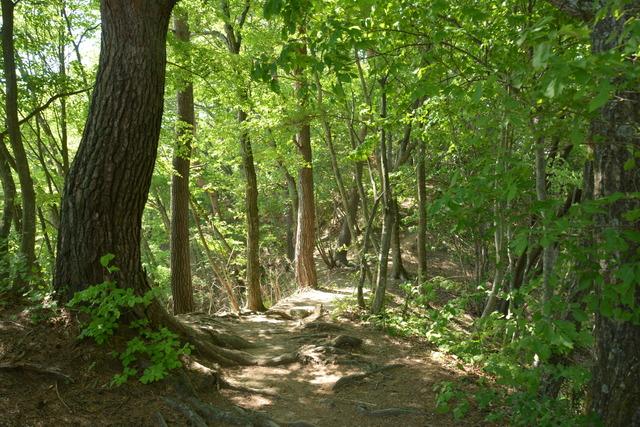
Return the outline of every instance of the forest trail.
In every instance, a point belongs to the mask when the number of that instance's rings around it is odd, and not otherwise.
[[[167,403],[185,397],[182,377],[195,388],[198,399],[230,415],[246,408],[245,414],[263,414],[281,426],[471,426],[484,425],[484,414],[472,407],[463,420],[455,420],[450,413],[436,413],[437,391],[433,389],[443,381],[466,379],[459,387],[466,393],[475,394],[477,375],[473,368],[464,366],[451,356],[438,351],[425,340],[393,337],[353,313],[354,289],[350,287],[354,282],[353,272],[335,269],[320,273],[322,288],[299,291],[279,302],[264,314],[251,313],[218,315],[199,313],[181,316],[182,320],[217,336],[240,336],[249,347],[242,349],[259,361],[267,362],[275,357],[294,355],[295,362],[268,366],[260,365],[227,367],[220,370],[222,380],[201,375],[191,367],[187,374],[172,375],[164,381],[143,385],[132,378],[121,387],[110,387],[111,378],[122,370],[118,360],[110,355],[111,350],[123,347],[122,337],[101,347],[88,340],[78,340],[78,325],[67,315],[35,307],[0,310],[0,426],[132,425],[159,426],[158,413],[169,426],[189,425],[184,413]],[[400,302],[392,282],[390,292],[391,304]],[[246,425],[275,425],[261,422]]]
[[[297,353],[299,359],[295,363],[277,366],[242,366],[225,369],[223,375],[232,388],[223,388],[221,392],[228,400],[241,407],[263,412],[279,422],[292,423],[302,421],[317,426],[439,426],[482,425],[482,415],[470,413],[464,420],[454,420],[450,413],[440,414],[435,412],[437,392],[433,388],[443,381],[450,381],[474,374],[451,357],[435,350],[423,341],[393,338],[365,323],[356,322],[346,313],[338,316],[336,309],[344,299],[354,295],[354,289],[342,287],[303,290],[281,301],[264,314],[252,314],[239,317],[227,316],[223,319],[206,316],[188,316],[191,321],[240,336],[256,346],[245,350],[263,361],[282,354]],[[470,380],[467,391],[474,392]]]

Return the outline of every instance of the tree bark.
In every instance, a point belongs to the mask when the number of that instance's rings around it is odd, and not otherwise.
[[[394,279],[409,280],[409,275],[404,266],[402,261],[401,238],[401,220],[397,198],[394,197],[392,204],[394,221],[392,227],[392,234],[391,238],[392,250],[392,276]]]
[[[121,270],[110,276],[122,287],[131,287],[140,295],[149,289],[140,261],[140,238],[142,214],[147,199],[155,161],[162,117],[166,55],[166,35],[174,0],[101,0],[102,39],[98,72],[89,114],[79,148],[66,180],[61,207],[61,221],[58,242],[54,287],[58,301],[64,304],[77,292],[106,279],[106,273],[100,263],[100,257],[108,253],[116,254],[114,262]],[[162,321],[168,317],[156,303],[152,318]]]
[[[244,123],[247,119],[247,113],[240,107],[237,112],[237,119],[240,129],[240,136],[239,140],[245,181],[246,233],[246,262],[247,308],[252,311],[265,311],[261,290],[261,272],[259,252],[259,227],[258,186],[251,141],[247,132],[243,127]],[[240,54],[242,38],[241,31],[247,14],[249,10],[250,3],[246,2],[245,7],[237,22],[232,20],[229,2],[224,0],[221,3],[221,11],[225,21],[224,26],[227,46],[230,53],[236,55]],[[244,87],[239,90],[241,101],[245,101],[248,95]]]
[[[418,284],[422,284],[426,280],[427,266],[427,249],[426,245],[427,231],[427,201],[426,188],[425,145],[423,141],[418,141],[417,162],[417,181],[418,203],[418,230],[417,237],[418,277]]]
[[[171,275],[171,282],[174,314],[181,314],[194,311],[194,304],[190,254],[189,229],[189,200],[190,196],[189,183],[191,149],[195,126],[193,84],[189,81],[179,81],[180,88],[177,94],[177,110],[176,139],[173,157],[173,169],[171,193],[171,248],[170,253]],[[190,32],[186,14],[177,12],[174,19],[174,31],[177,39],[187,49],[190,42]],[[189,62],[190,56],[187,52],[184,58]]]
[[[298,286],[303,288],[307,287],[312,288],[317,288],[317,276],[314,257],[315,239],[315,206],[312,161],[311,130],[307,114],[300,125],[296,140],[296,145],[304,163],[298,173],[298,197],[299,205],[297,218],[295,264],[295,275]],[[302,70],[298,69],[296,73],[297,80],[295,89],[300,101],[301,111],[307,107],[303,97],[307,90],[307,84]],[[308,53],[305,45],[299,50],[302,57]],[[304,28],[299,31],[304,34]]]
[[[7,158],[8,154],[4,142],[4,138],[0,136],[0,182],[2,186],[3,196],[3,213],[0,225],[0,263],[8,253],[8,243],[15,207],[16,188],[9,162]]]
[[[7,131],[15,159],[16,169],[20,186],[22,202],[22,225],[20,251],[24,259],[27,275],[33,273],[35,268],[36,206],[36,197],[32,178],[20,131],[18,115],[18,93],[15,59],[14,34],[14,2],[10,0],[2,0],[2,45],[4,64],[4,72],[6,88],[5,105]]]
[[[640,206],[638,199],[630,196],[640,188],[640,177],[637,166],[625,167],[627,163],[640,148],[640,140],[638,132],[640,125],[640,93],[637,88],[620,92],[603,107],[591,123],[591,140],[593,151],[594,199],[599,199],[618,193],[629,196],[608,205],[605,213],[598,216],[597,223],[596,244],[602,247],[610,233],[623,237],[625,232],[636,233],[640,232],[640,221],[625,219],[625,213]],[[640,333],[640,325],[630,320],[616,319],[597,310],[595,324],[595,348],[596,358],[592,374],[592,386],[587,408],[600,416],[605,426],[640,426]],[[616,289],[624,286],[621,279],[617,274],[621,266],[637,262],[638,243],[626,238],[627,246],[601,260],[601,273],[604,280],[596,289],[601,304],[616,294]],[[635,0],[625,5],[625,13],[616,19],[608,15],[596,23],[592,33],[592,51],[597,54],[618,48],[624,23],[631,18],[638,18],[640,11],[640,1]],[[636,283],[631,283],[636,288],[631,301],[615,303],[622,311],[636,310],[640,305],[640,295]]]
[[[383,222],[380,243],[374,300],[371,307],[371,314],[380,314],[383,309],[386,290],[389,252],[390,248],[392,228],[394,219],[393,197],[391,185],[389,179],[389,161],[387,151],[386,131],[383,125],[380,132],[381,136],[381,143],[379,151],[380,163],[380,171],[384,208]],[[387,108],[387,101],[385,87],[385,81],[382,79],[381,84],[382,93],[381,98],[381,119],[386,118]]]

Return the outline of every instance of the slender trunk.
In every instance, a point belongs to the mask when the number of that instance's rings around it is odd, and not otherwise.
[[[177,109],[176,140],[173,157],[173,170],[171,192],[171,246],[170,254],[171,274],[171,283],[174,314],[181,314],[194,311],[194,304],[190,254],[189,231],[189,205],[190,193],[189,186],[190,160],[195,121],[193,86],[190,81],[180,81],[180,88],[177,94]],[[190,32],[186,15],[182,13],[176,13],[174,20],[174,30],[177,40],[186,45],[187,51],[190,40]],[[189,61],[188,52],[184,60]]]
[[[246,279],[248,291],[247,298],[247,306],[250,311],[265,311],[266,309],[262,301],[260,274],[261,270],[259,256],[259,223],[258,200],[258,186],[256,173],[250,140],[245,131],[241,131],[240,141],[242,150],[243,166],[245,174],[245,193],[246,213],[247,235],[247,246],[246,250],[247,264]],[[247,115],[244,111],[239,110],[238,115],[238,120],[241,126],[246,119]]]
[[[287,254],[289,261],[293,263],[295,260],[295,254],[297,222],[297,218],[299,205],[298,198],[298,192],[296,182],[294,177],[290,175],[288,171],[283,167],[285,176],[287,183],[287,189],[289,197],[289,203],[287,209],[287,225],[286,223],[287,231]]]
[[[546,163],[544,138],[540,136],[535,148],[535,162],[536,192],[538,201],[544,203],[547,199]],[[553,294],[551,286],[551,278],[553,269],[554,251],[553,245],[548,243],[543,245],[543,252],[542,256],[543,264],[543,312],[548,315],[550,309],[549,304]],[[547,231],[547,227],[546,223],[547,215],[543,209],[541,215],[543,235]]]
[[[335,261],[345,266],[350,266],[347,255],[348,249],[352,242],[351,233],[349,227],[349,221],[347,217],[357,218],[357,214],[359,202],[359,194],[357,185],[354,181],[349,197],[348,211],[343,218],[337,244],[338,248],[336,252]]]
[[[117,255],[113,263],[121,269],[109,276],[123,287],[133,288],[136,293],[143,295],[149,288],[140,260],[140,235],[143,210],[146,203],[155,162],[162,117],[166,58],[166,35],[174,1],[139,0],[134,2],[127,0],[101,0],[102,31],[101,50],[96,82],[89,114],[80,145],[66,180],[61,206],[61,222],[59,232],[54,287],[58,301],[64,304],[77,292],[105,280],[107,275],[99,259],[108,252]],[[162,307],[156,302],[146,310],[154,323],[170,321]]]
[[[392,247],[392,276],[394,279],[409,280],[409,275],[404,267],[402,259],[401,240],[401,220],[397,198],[394,197],[392,202],[393,212],[393,217],[394,219],[392,227],[391,245]]]
[[[319,74],[316,70],[314,74],[317,90],[317,98],[320,110],[320,116],[325,136],[325,141],[329,150],[332,168],[342,206],[345,212],[345,218],[349,234],[350,234],[349,242],[356,238],[355,225],[355,215],[351,212],[350,205],[341,171],[338,162],[335,148],[333,142],[332,132],[323,103],[323,94]]]
[[[416,167],[417,171],[418,213],[419,218],[417,238],[418,274],[418,284],[422,284],[427,279],[427,248],[426,244],[427,232],[427,203],[426,188],[425,145],[423,141],[418,141],[417,163]]]
[[[393,196],[391,186],[389,179],[389,170],[386,135],[386,131],[383,123],[381,130],[381,143],[379,151],[380,165],[380,174],[384,207],[383,224],[381,234],[374,300],[371,307],[371,314],[380,314],[384,307],[384,301],[386,290],[389,252],[390,248],[392,228],[394,219]],[[386,118],[387,104],[385,81],[382,79],[381,84],[382,93],[381,98],[381,119]]]
[[[151,191],[153,199],[159,213],[166,232],[169,233],[171,232],[171,220],[168,212],[160,194],[157,188],[152,187]]]
[[[227,276],[219,266],[215,259],[211,250],[208,244],[200,223],[200,219],[198,215],[196,207],[191,199],[191,210],[201,243],[203,247],[211,268],[217,280],[225,289],[231,305],[235,312],[240,313],[240,306],[234,293],[230,282]]]
[[[3,196],[3,213],[0,225],[0,263],[8,253],[8,243],[14,212],[15,214],[15,205],[16,189],[15,184],[8,159],[8,153],[4,144],[4,137],[0,135],[0,182],[2,186]]]
[[[20,251],[24,259],[27,275],[34,273],[36,268],[35,249],[36,225],[36,199],[34,186],[20,131],[18,115],[18,91],[15,61],[14,34],[14,2],[10,0],[2,0],[2,45],[4,64],[4,72],[6,88],[5,105],[7,131],[15,159],[16,169],[18,176],[22,201],[22,227]]]
[[[298,181],[298,192],[299,206],[297,219],[295,265],[295,276],[299,287],[317,288],[317,276],[314,257],[315,237],[315,206],[312,161],[311,131],[308,117],[305,112],[305,117],[300,126],[297,136],[297,147],[304,163],[299,170]],[[300,102],[300,108],[304,111],[306,107],[303,95],[306,91],[306,84],[302,69],[298,69],[295,74],[297,79],[296,85],[296,92]],[[307,49],[304,45],[299,52],[302,56],[306,55]],[[300,33],[304,34],[304,29],[300,29]]]

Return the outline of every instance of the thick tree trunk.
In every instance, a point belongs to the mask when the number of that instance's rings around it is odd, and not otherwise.
[[[189,183],[191,149],[195,122],[193,86],[191,82],[181,81],[177,96],[177,111],[176,140],[173,157],[173,168],[171,198],[171,248],[170,252],[171,274],[171,282],[174,314],[180,314],[194,311],[194,305],[190,255],[189,228],[189,200],[190,196]],[[174,21],[174,30],[177,40],[185,44],[190,43],[190,33],[186,15],[177,12]],[[188,61],[188,53],[184,58]]]
[[[23,145],[18,116],[18,92],[15,60],[14,35],[14,2],[10,0],[2,0],[2,45],[4,64],[4,74],[6,87],[5,106],[7,131],[15,159],[16,169],[18,176],[22,201],[22,225],[20,251],[24,259],[26,270],[29,274],[34,273],[35,263],[36,212],[36,199],[34,187],[25,150]]]
[[[101,50],[97,78],[87,122],[79,148],[66,180],[62,201],[54,286],[58,301],[65,303],[77,292],[105,280],[106,273],[100,263],[100,257],[108,253],[117,255],[113,263],[121,269],[111,276],[123,287],[130,287],[140,294],[149,289],[140,259],[140,238],[142,214],[147,198],[155,161],[163,108],[166,52],[166,34],[174,0],[101,0],[102,31]],[[158,307],[154,307],[154,319],[159,320],[166,318]]]
[[[623,237],[625,232],[636,233],[640,232],[640,221],[625,219],[625,213],[640,207],[639,199],[630,197],[640,189],[640,177],[637,166],[627,167],[627,163],[640,148],[640,93],[636,89],[619,93],[600,110],[600,114],[591,122],[591,140],[593,148],[594,198],[600,199],[620,192],[628,197],[610,204],[605,213],[599,216],[596,239],[598,246],[603,247],[610,233]],[[629,320],[617,319],[597,310],[595,323],[596,359],[592,374],[592,387],[588,407],[600,416],[605,426],[640,426],[640,333],[640,325]],[[601,302],[612,299],[612,295],[617,295],[616,289],[625,286],[618,274],[622,265],[630,266],[638,260],[638,243],[628,238],[626,248],[622,248],[601,261],[601,273],[605,282],[596,289]],[[626,6],[627,13],[616,19],[609,16],[602,19],[595,26],[592,33],[592,47],[595,54],[617,47],[624,22],[632,17],[637,19],[640,12],[640,1],[635,0]],[[640,303],[640,295],[636,282],[625,284],[636,287],[630,300],[614,304],[623,311],[636,310]]]
[[[317,276],[314,257],[315,239],[315,206],[312,162],[311,131],[308,117],[305,116],[304,120],[299,129],[296,143],[304,164],[299,170],[298,177],[298,197],[299,205],[297,218],[295,264],[295,273],[296,281],[299,287],[317,288]],[[300,106],[303,111],[307,107],[303,97],[305,83],[302,70],[297,70],[296,75],[299,80],[296,84],[296,91],[300,101]],[[301,48],[301,55],[306,55],[306,45]],[[303,33],[304,29],[299,30]]]
[[[427,231],[427,201],[426,190],[425,145],[423,141],[419,141],[417,155],[417,182],[418,204],[418,230],[417,237],[418,277],[418,284],[422,284],[426,280],[427,264],[427,249],[426,245]]]

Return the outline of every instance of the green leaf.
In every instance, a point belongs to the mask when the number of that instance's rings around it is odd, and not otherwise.
[[[111,253],[108,253],[100,257],[100,263],[104,268],[108,268],[111,262],[115,257],[115,255]]]
[[[614,88],[615,87],[608,82],[609,81],[605,81],[599,86],[597,95],[593,98],[589,104],[588,109],[589,112],[592,112],[604,106],[609,99]]]

